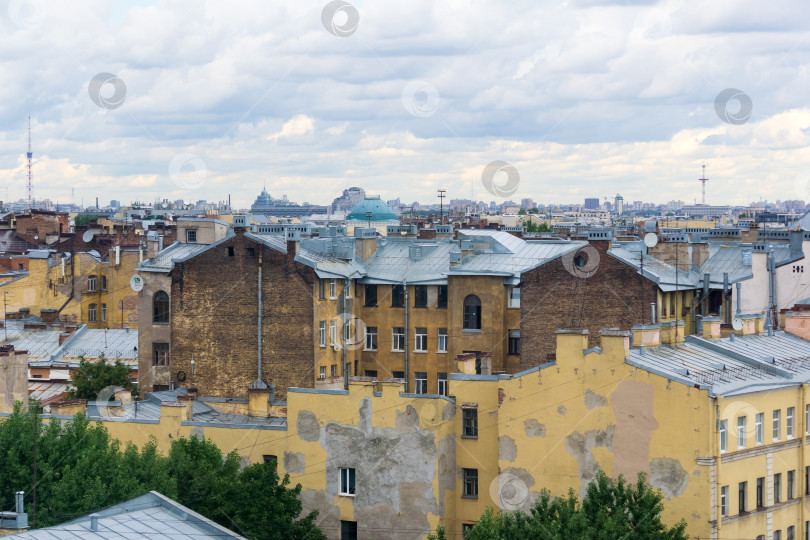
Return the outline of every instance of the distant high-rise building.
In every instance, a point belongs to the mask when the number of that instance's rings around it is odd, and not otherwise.
[[[617,194],[615,198],[615,212],[618,214],[622,214],[624,210],[624,200],[622,196],[618,194]]]
[[[116,200],[111,200],[110,203],[110,207],[111,207],[115,209],[119,209],[121,206],[120,201]]]
[[[536,208],[536,204],[532,198],[522,198],[520,207],[527,210],[531,209]]]
[[[584,204],[584,208],[587,210],[598,210],[600,206],[599,198],[585,198]]]
[[[332,212],[350,212],[359,202],[364,200],[366,196],[364,189],[357,187],[351,187],[344,190],[340,196],[333,200],[332,205]]]

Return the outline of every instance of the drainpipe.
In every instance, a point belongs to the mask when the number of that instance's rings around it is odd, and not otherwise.
[[[405,375],[405,393],[409,393],[409,328],[408,324],[409,308],[407,284],[406,281],[403,281],[404,295],[404,302],[405,334],[404,338],[405,356],[405,363],[404,367]]]
[[[723,292],[722,311],[724,315],[723,322],[727,324],[731,322],[730,317],[730,306],[727,305],[727,297],[729,290],[729,276],[727,272],[723,272]]]
[[[656,306],[655,302],[650,304],[651,310],[651,324],[655,325],[656,323]]]
[[[736,282],[737,297],[736,314],[737,316],[741,315],[741,282]]]
[[[262,258],[263,246],[261,243],[259,246],[258,271],[258,380],[261,380],[262,374]]]
[[[774,251],[772,247],[768,251],[767,269],[769,276],[769,299],[766,317],[767,335],[772,337],[773,333],[773,326],[772,315],[774,303],[774,291],[775,287],[774,278],[774,273],[775,269],[774,262]]]
[[[347,345],[348,341],[346,335],[347,327],[346,325],[351,323],[346,321],[346,316],[347,302],[346,298],[349,290],[349,281],[347,277],[344,281],[343,300],[343,315],[344,325],[341,331],[343,332],[343,342],[342,355],[344,371],[344,389],[349,391],[349,377],[350,379],[349,369],[347,363]]]

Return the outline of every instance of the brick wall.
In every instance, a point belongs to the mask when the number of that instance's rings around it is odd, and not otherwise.
[[[262,290],[262,380],[276,386],[276,398],[285,398],[287,386],[313,387],[314,383],[313,286],[315,275],[312,269],[294,261],[286,255],[248,239],[240,232],[236,236],[188,261],[177,265],[172,272],[171,299],[171,377],[179,386],[199,388],[199,395],[227,397],[247,397],[247,386],[258,377],[258,285],[259,253],[261,248],[263,261]],[[177,381],[177,371],[185,371],[186,381]],[[195,361],[194,374],[191,368],[192,353]],[[227,248],[233,248],[233,256],[229,256]]]
[[[523,274],[521,281],[521,369],[527,369],[546,362],[549,355],[555,353],[555,333],[558,328],[568,327],[590,329],[589,346],[598,346],[599,329],[613,326],[628,329],[635,324],[650,323],[650,303],[656,301],[657,285],[639,275],[636,270],[607,254],[608,241],[595,241],[576,254],[552,261]],[[578,254],[586,259],[584,266],[577,268],[575,260]]]

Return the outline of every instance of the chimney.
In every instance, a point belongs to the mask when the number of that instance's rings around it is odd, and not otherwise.
[[[287,228],[285,231],[286,245],[286,249],[288,257],[295,257],[299,252],[301,235],[300,231],[295,229]]]
[[[437,237],[437,233],[436,229],[430,228],[424,228],[419,230],[418,237],[420,239],[434,239]]]
[[[58,311],[55,309],[42,309],[40,312],[40,317],[43,322],[51,326],[56,320],[58,316]]]
[[[476,374],[476,353],[463,353],[456,356],[457,368],[458,372],[465,374]]]
[[[146,255],[147,259],[153,259],[158,256],[159,250],[159,242],[158,244],[159,236],[156,231],[148,231],[146,235],[147,242],[147,250]]]
[[[584,350],[588,349],[589,334],[589,330],[585,329],[567,328],[561,328],[556,330],[556,346],[555,357],[558,361],[566,357],[566,355],[570,356],[570,351],[578,351],[578,355]]]
[[[636,347],[644,346],[646,348],[655,348],[660,346],[661,342],[661,327],[656,324],[652,325],[635,325],[632,327],[633,339],[633,346]]]
[[[58,342],[60,346],[62,345],[70,338],[71,334],[70,332],[64,332],[59,334],[59,340]]]
[[[720,339],[721,335],[721,319],[718,317],[703,317],[701,321],[703,339],[714,340]]]
[[[364,263],[375,253],[378,246],[377,239],[377,231],[373,228],[362,228],[358,227],[354,229],[355,243],[355,258],[360,258]]]
[[[708,258],[709,254],[709,248],[708,243],[704,238],[700,238],[698,242],[693,242],[691,245],[692,251],[691,264],[696,267],[700,268]]]
[[[94,513],[89,516],[90,518],[90,529],[93,533],[98,531],[98,520],[100,516],[99,515]]]
[[[132,397],[132,388],[116,387],[114,394],[114,400],[121,403],[121,407],[125,407],[131,404],[133,400]]]
[[[273,389],[269,387],[263,388],[248,388],[249,403],[248,405],[249,411],[249,416],[267,418],[270,414],[270,400]]]
[[[628,354],[630,349],[631,331],[624,331],[617,328],[605,328],[599,331],[600,337],[600,347],[607,358],[611,358],[620,356],[625,358]]]
[[[665,322],[661,323],[660,337],[661,343],[672,346],[676,346],[682,344],[685,338],[684,333],[684,321],[682,320]]]
[[[195,396],[189,395],[178,395],[178,402],[185,403],[186,407],[186,420],[190,421],[193,420],[193,403],[195,400]]]

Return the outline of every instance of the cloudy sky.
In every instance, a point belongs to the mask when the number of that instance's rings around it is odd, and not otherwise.
[[[807,0],[764,2],[760,0],[614,0],[523,1],[434,0],[326,2],[322,0],[226,1],[4,0],[0,2],[0,182],[0,198],[14,200],[25,196],[26,115],[31,114],[36,197],[68,202],[75,187],[75,201],[153,201],[157,198],[224,200],[230,194],[236,206],[248,206],[265,183],[270,194],[321,205],[329,202],[345,187],[357,185],[381,197],[433,203],[440,187],[451,197],[501,201],[529,196],[540,202],[574,202],[621,193],[628,201],[700,200],[700,165],[707,164],[707,203],[745,203],[752,200],[810,199],[810,32]],[[520,177],[515,185],[502,170],[488,187],[481,177],[486,165],[497,160],[510,164]]]

